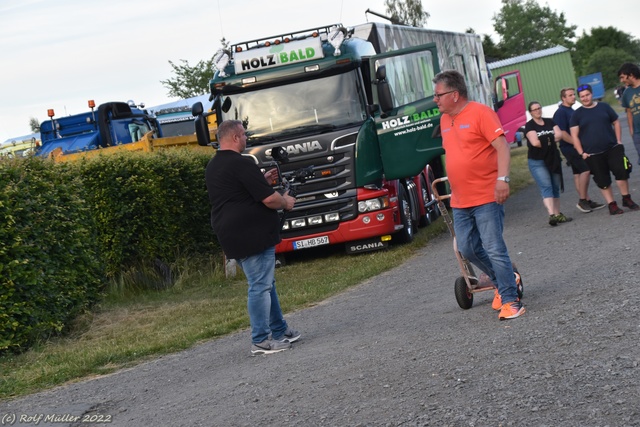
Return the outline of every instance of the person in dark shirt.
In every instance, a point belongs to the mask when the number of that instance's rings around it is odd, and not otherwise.
[[[561,223],[569,222],[573,219],[560,212],[560,192],[563,188],[562,179],[562,168],[560,154],[556,145],[556,141],[561,139],[561,131],[552,119],[542,117],[542,108],[540,103],[536,101],[531,101],[528,107],[532,119],[526,123],[525,130],[528,149],[528,167],[540,191],[544,205],[549,215],[549,225],[554,226]]]
[[[207,166],[205,176],[211,209],[211,224],[226,256],[235,259],[243,270],[248,281],[248,310],[250,318],[252,342],[251,355],[276,353],[290,348],[292,343],[300,338],[301,334],[288,326],[282,314],[275,285],[275,245],[280,242],[280,226],[278,210],[291,210],[296,202],[294,197],[276,192],[269,183],[275,178],[275,168],[263,174],[254,162],[241,154],[245,150],[247,137],[241,121],[227,119],[218,126],[217,137],[220,147]]]
[[[574,88],[567,87],[560,90],[561,103],[553,116],[553,120],[561,131],[561,139],[559,145],[560,150],[563,154],[569,165],[572,168],[575,188],[579,196],[579,200],[576,206],[581,212],[588,213],[605,207],[604,204],[599,203],[590,199],[588,191],[590,176],[590,172],[586,163],[578,154],[574,147],[572,138],[570,132],[570,121],[574,111],[572,107],[575,103],[576,97]]]
[[[622,107],[625,108],[630,133],[635,147],[638,154],[638,164],[640,164],[640,67],[632,63],[624,63],[621,67],[618,72],[619,79],[624,85],[619,97]]]
[[[594,181],[600,189],[607,203],[611,215],[615,215],[625,213],[615,202],[611,186],[611,174],[615,176],[616,184],[622,196],[622,205],[632,210],[640,210],[639,206],[630,198],[628,181],[629,172],[625,165],[624,147],[621,141],[621,129],[617,113],[606,103],[593,101],[591,85],[580,85],[578,89],[578,94],[583,105],[575,111],[571,119],[571,135],[574,141],[574,146],[578,153],[586,162],[593,176]]]

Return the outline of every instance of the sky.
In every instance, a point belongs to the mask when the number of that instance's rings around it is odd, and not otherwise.
[[[95,100],[97,105],[107,102],[132,100],[150,107],[174,101],[161,81],[174,77],[169,61],[179,64],[183,59],[192,66],[201,60],[208,60],[219,47],[222,36],[234,43],[339,23],[350,26],[372,21],[387,22],[377,16],[364,13],[368,9],[385,15],[384,0],[232,0],[155,0],[151,2],[138,0],[1,0],[0,8],[0,142],[30,133],[29,120],[33,117],[41,122],[47,120],[47,109],[54,109],[56,117],[88,111],[87,100]],[[568,25],[577,25],[577,36],[594,27],[613,26],[640,39],[640,26],[637,22],[637,0],[610,0],[605,3],[585,0],[538,0],[541,5],[547,5],[557,13],[563,12]],[[430,14],[426,28],[460,32],[472,27],[477,34],[490,34],[495,42],[500,41],[493,29],[493,18],[501,8],[501,0],[461,0],[430,2],[423,0],[423,6]]]

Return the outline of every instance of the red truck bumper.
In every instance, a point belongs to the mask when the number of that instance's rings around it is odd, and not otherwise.
[[[276,247],[276,253],[283,253],[306,248],[320,246],[327,244],[336,244],[349,242],[368,241],[372,242],[367,245],[355,245],[355,250],[349,250],[349,252],[360,252],[378,249],[388,244],[389,238],[395,231],[395,224],[394,211],[397,216],[397,207],[392,207],[382,210],[360,214],[356,219],[340,223],[337,229],[331,231],[311,234],[300,236],[293,238],[284,238]],[[382,245],[375,245],[375,241],[385,243]]]

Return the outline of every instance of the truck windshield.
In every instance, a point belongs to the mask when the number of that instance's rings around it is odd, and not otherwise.
[[[228,96],[232,106],[226,113],[221,111],[221,118],[240,120],[245,124],[250,139],[249,144],[253,144],[271,140],[285,134],[329,131],[338,128],[362,123],[366,118],[362,89],[356,73],[352,72],[274,87],[266,88]]]

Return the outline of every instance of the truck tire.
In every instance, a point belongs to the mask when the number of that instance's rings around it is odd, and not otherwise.
[[[398,185],[398,201],[399,213],[403,229],[402,229],[396,233],[395,237],[398,243],[409,243],[413,240],[415,232],[414,225],[412,219],[412,207],[407,192],[403,185]]]
[[[422,174],[420,178],[421,192],[424,206],[425,214],[421,216],[419,225],[422,227],[430,225],[433,222],[440,216],[440,214],[437,203],[427,208],[427,205],[433,198],[431,190],[428,186],[427,181]],[[431,169],[429,169],[429,181],[432,182],[435,178]]]
[[[425,214],[420,216],[419,225],[420,227],[424,227],[430,225],[432,221],[429,214],[429,210],[426,206],[430,198],[429,192],[426,186],[426,180],[423,175],[420,175],[420,192],[422,199],[423,207],[424,205]]]

